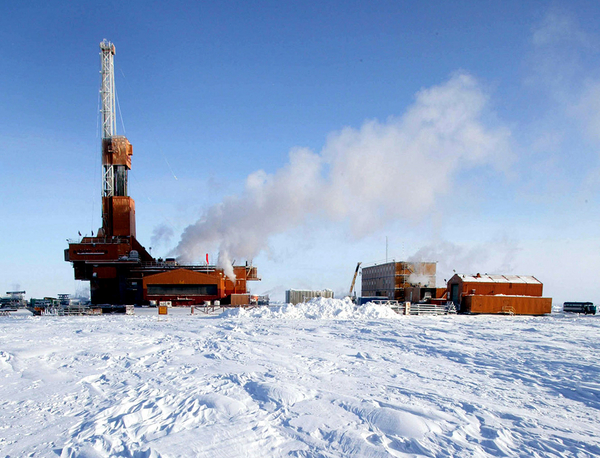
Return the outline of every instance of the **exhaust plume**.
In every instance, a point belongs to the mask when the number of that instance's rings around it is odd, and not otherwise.
[[[218,248],[220,267],[231,266],[230,257],[251,259],[268,246],[269,237],[301,225],[308,217],[349,222],[353,235],[361,238],[388,221],[401,218],[417,221],[433,209],[437,197],[450,191],[453,177],[461,170],[488,163],[501,169],[506,161],[509,133],[506,128],[488,128],[482,123],[488,98],[475,79],[466,73],[457,73],[444,84],[417,92],[415,103],[400,117],[381,122],[374,120],[365,122],[360,129],[348,127],[330,134],[322,151],[317,154],[306,148],[293,148],[289,154],[289,163],[272,175],[260,170],[249,175],[242,195],[225,198],[222,202],[207,209],[198,221],[185,229],[175,250],[182,262],[193,262],[208,250]]]
[[[495,237],[486,242],[482,242],[466,246],[443,240],[439,240],[433,244],[421,247],[414,255],[410,256],[408,260],[414,262],[420,262],[424,260],[437,260],[437,279],[438,285],[442,285],[446,282],[440,282],[444,279],[449,280],[455,272],[473,274],[477,272],[493,274],[502,273],[514,273],[516,258],[521,249],[518,243],[504,234],[503,236]]]
[[[173,230],[169,226],[165,224],[160,224],[154,228],[151,239],[152,246],[157,247],[164,244],[168,244],[174,234]]]

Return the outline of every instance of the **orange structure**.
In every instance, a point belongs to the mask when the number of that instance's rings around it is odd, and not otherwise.
[[[552,299],[542,297],[543,291],[543,284],[536,278],[532,276],[514,275],[483,275],[455,274],[447,283],[447,295],[448,299],[458,305],[461,312],[466,313],[503,313],[537,315],[551,313]]]
[[[213,266],[179,266],[175,260],[155,260],[136,239],[135,202],[128,194],[128,172],[131,168],[132,145],[125,136],[116,135],[114,72],[113,59],[116,47],[105,39],[100,45],[102,83],[101,90],[103,135],[101,147],[103,176],[102,191],[102,226],[94,237],[84,237],[76,241],[70,241],[65,253],[65,260],[73,264],[75,279],[90,281],[91,303],[96,304],[121,305],[147,303],[152,300],[170,301],[176,305],[200,304],[207,300],[221,300],[226,304],[233,294],[239,302],[239,295],[247,294],[247,281],[259,280],[254,266],[233,266],[235,279],[226,278],[223,270]]]
[[[448,282],[449,298],[454,301],[458,298],[457,294],[462,295],[471,294],[474,290],[476,294],[489,295],[496,295],[500,294],[509,295],[542,296],[543,289],[543,285],[539,280],[532,276],[512,275],[481,275],[455,274]]]
[[[233,304],[237,305],[244,305],[250,303],[247,293],[247,281],[258,280],[255,267],[247,266],[234,266],[235,280],[228,278],[221,269],[216,269],[208,267],[197,266],[195,269],[176,267],[172,270],[168,270],[144,276],[142,280],[143,296],[146,301],[169,301],[174,305],[191,305],[200,304],[207,301],[221,300],[223,304],[231,304],[234,296],[233,302],[239,301],[239,296],[244,295],[248,297],[248,301],[244,304]]]
[[[98,235],[102,237],[123,236],[136,236],[135,221],[135,204],[132,198],[127,195],[128,172],[131,168],[132,145],[126,137],[113,135],[102,139],[102,162],[104,170],[104,187],[102,201],[102,217],[103,225]]]
[[[542,315],[551,313],[552,303],[552,298],[528,296],[483,295],[465,295],[461,305],[461,311],[465,313],[478,313],[495,314],[499,313],[510,314],[533,315]]]

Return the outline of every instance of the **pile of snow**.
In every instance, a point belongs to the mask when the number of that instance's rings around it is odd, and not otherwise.
[[[349,298],[342,299],[322,298],[313,298],[308,302],[295,305],[289,304],[277,307],[262,307],[255,309],[246,310],[241,308],[229,310],[223,313],[222,317],[289,319],[380,319],[396,319],[400,316],[388,306],[378,304],[370,303],[360,306],[354,305]]]

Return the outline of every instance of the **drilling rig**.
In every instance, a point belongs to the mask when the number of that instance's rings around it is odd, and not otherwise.
[[[175,259],[155,260],[136,239],[135,208],[134,200],[128,196],[128,173],[131,168],[132,145],[125,136],[116,135],[116,126],[114,65],[115,45],[104,39],[100,44],[101,70],[101,99],[102,137],[101,146],[102,168],[102,226],[95,236],[85,236],[77,240],[69,241],[69,248],[65,250],[65,260],[73,264],[75,280],[90,281],[91,304],[102,305],[103,311],[125,311],[124,304],[140,305],[151,301],[168,302],[174,305],[193,305],[219,299],[223,304],[232,303],[243,305],[247,294],[246,281],[259,280],[256,268],[251,265],[233,266],[235,279],[231,279],[225,275],[222,269],[207,264],[199,266],[180,266]]]
[[[90,281],[90,294],[92,303],[117,305],[138,303],[144,300],[136,282],[131,279],[131,269],[141,263],[150,263],[155,260],[136,239],[134,200],[127,195],[128,172],[131,168],[132,145],[125,136],[116,135],[115,89],[114,78],[114,63],[115,45],[105,39],[100,44],[101,70],[101,107],[102,129],[101,151],[102,163],[102,226],[94,237],[84,237],[78,241],[70,241],[69,247],[65,252],[65,260],[73,263],[75,279]]]

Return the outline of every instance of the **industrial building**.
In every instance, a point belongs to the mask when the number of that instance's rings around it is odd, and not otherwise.
[[[499,313],[533,315],[542,315],[551,313],[552,299],[543,297],[543,284],[536,278],[532,276],[514,275],[482,275],[456,274],[447,282],[447,298],[455,303],[461,313]]]
[[[407,296],[407,288],[413,287],[430,288],[430,292],[436,288],[436,262],[394,262],[396,261],[382,264],[364,267],[362,269],[362,296],[386,298],[390,300],[403,301],[412,300],[417,301],[415,295],[415,298]]]
[[[328,289],[320,290],[299,290],[291,289],[286,291],[285,299],[286,303],[295,305],[299,303],[305,302],[311,299],[320,297],[327,298],[334,298],[334,292]]]
[[[102,139],[101,145],[102,171],[102,226],[95,236],[87,236],[75,241],[69,241],[69,247],[65,251],[65,261],[72,262],[75,279],[90,281],[91,304],[108,304],[112,305],[141,304],[151,301],[169,301],[174,305],[189,305],[200,304],[206,301],[220,300],[222,304],[230,303],[232,295],[248,295],[247,282],[258,280],[256,268],[251,265],[234,266],[235,279],[228,278],[222,269],[210,265],[182,266],[173,259],[164,261],[154,259],[136,239],[135,202],[128,194],[128,173],[131,168],[132,145],[127,138],[116,134],[114,65],[115,45],[105,40],[100,45],[101,67],[101,93]]]

